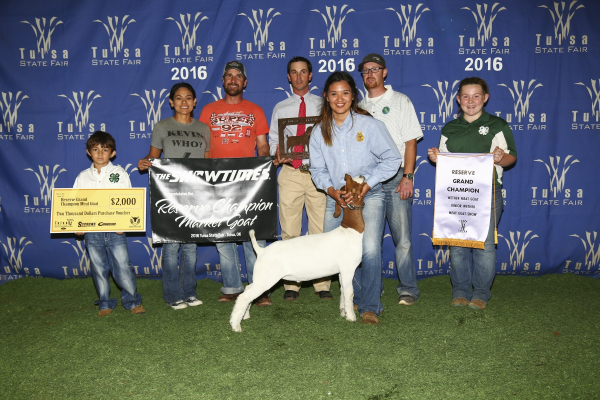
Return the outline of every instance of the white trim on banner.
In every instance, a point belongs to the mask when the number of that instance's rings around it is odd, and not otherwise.
[[[484,154],[456,153],[438,153],[435,190],[433,245],[447,245],[483,249],[488,232],[490,219],[494,161],[492,153]]]

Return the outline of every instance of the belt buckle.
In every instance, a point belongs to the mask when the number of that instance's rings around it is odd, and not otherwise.
[[[302,164],[298,169],[300,172],[305,173],[310,173],[309,168],[310,168],[310,164]]]

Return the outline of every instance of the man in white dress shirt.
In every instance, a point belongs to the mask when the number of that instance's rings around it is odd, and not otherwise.
[[[308,234],[315,234],[322,233],[326,200],[325,193],[316,189],[308,169],[309,163],[308,159],[293,160],[289,158],[280,158],[280,152],[284,154],[284,149],[279,149],[278,120],[282,118],[295,118],[301,116],[318,116],[323,99],[319,96],[310,93],[309,86],[312,76],[312,66],[309,60],[303,57],[295,57],[288,62],[287,69],[287,76],[292,88],[292,94],[286,99],[280,102],[274,107],[270,125],[269,138],[270,152],[275,158],[275,164],[283,165],[278,177],[279,209],[279,216],[282,240],[290,239],[301,235],[303,208],[306,208],[308,219]],[[323,299],[333,299],[330,290],[330,278],[313,281],[313,286],[317,295]],[[285,288],[284,300],[295,300],[299,295],[300,283],[287,281],[283,283]],[[284,133],[286,137],[301,135],[310,130],[308,125],[287,125]]]

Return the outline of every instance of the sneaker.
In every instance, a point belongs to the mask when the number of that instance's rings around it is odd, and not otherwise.
[[[314,293],[321,299],[333,300],[333,297],[329,291],[320,291]]]
[[[193,296],[185,300],[185,304],[187,304],[187,306],[197,306],[203,304],[202,301],[198,300],[197,297]]]
[[[487,304],[485,301],[476,299],[475,300],[471,300],[471,301],[468,305],[469,307],[473,309],[477,309],[481,310],[485,309]]]
[[[134,314],[144,314],[145,312],[144,308],[140,305],[139,305],[137,306],[136,306],[131,309],[131,313]]]
[[[298,297],[299,293],[295,291],[291,290],[286,290],[284,294],[284,300],[291,300],[289,301],[296,300]]]
[[[101,317],[109,315],[112,311],[114,309],[108,308],[107,309],[103,309],[99,311],[98,316]]]
[[[452,306],[450,307],[463,307],[467,305],[469,303],[467,299],[463,298],[457,298],[453,299],[450,305]]]
[[[415,298],[410,295],[400,295],[398,304],[402,305],[406,305],[409,306],[415,303]]]
[[[231,302],[236,300],[238,296],[242,293],[236,293],[234,294],[223,294],[218,298],[218,302],[225,303]]]
[[[170,307],[176,310],[181,309],[187,308],[188,305],[183,300],[179,300],[168,304]]]

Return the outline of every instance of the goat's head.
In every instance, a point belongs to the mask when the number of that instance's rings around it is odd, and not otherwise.
[[[361,233],[364,232],[364,222],[362,214],[362,210],[364,207],[363,197],[361,195],[366,181],[363,176],[357,176],[353,178],[349,175],[345,174],[346,185],[341,189],[352,194],[352,198],[350,202],[346,203],[348,207],[345,209],[341,225],[346,228],[351,228]],[[336,203],[334,217],[339,217],[342,208]]]

